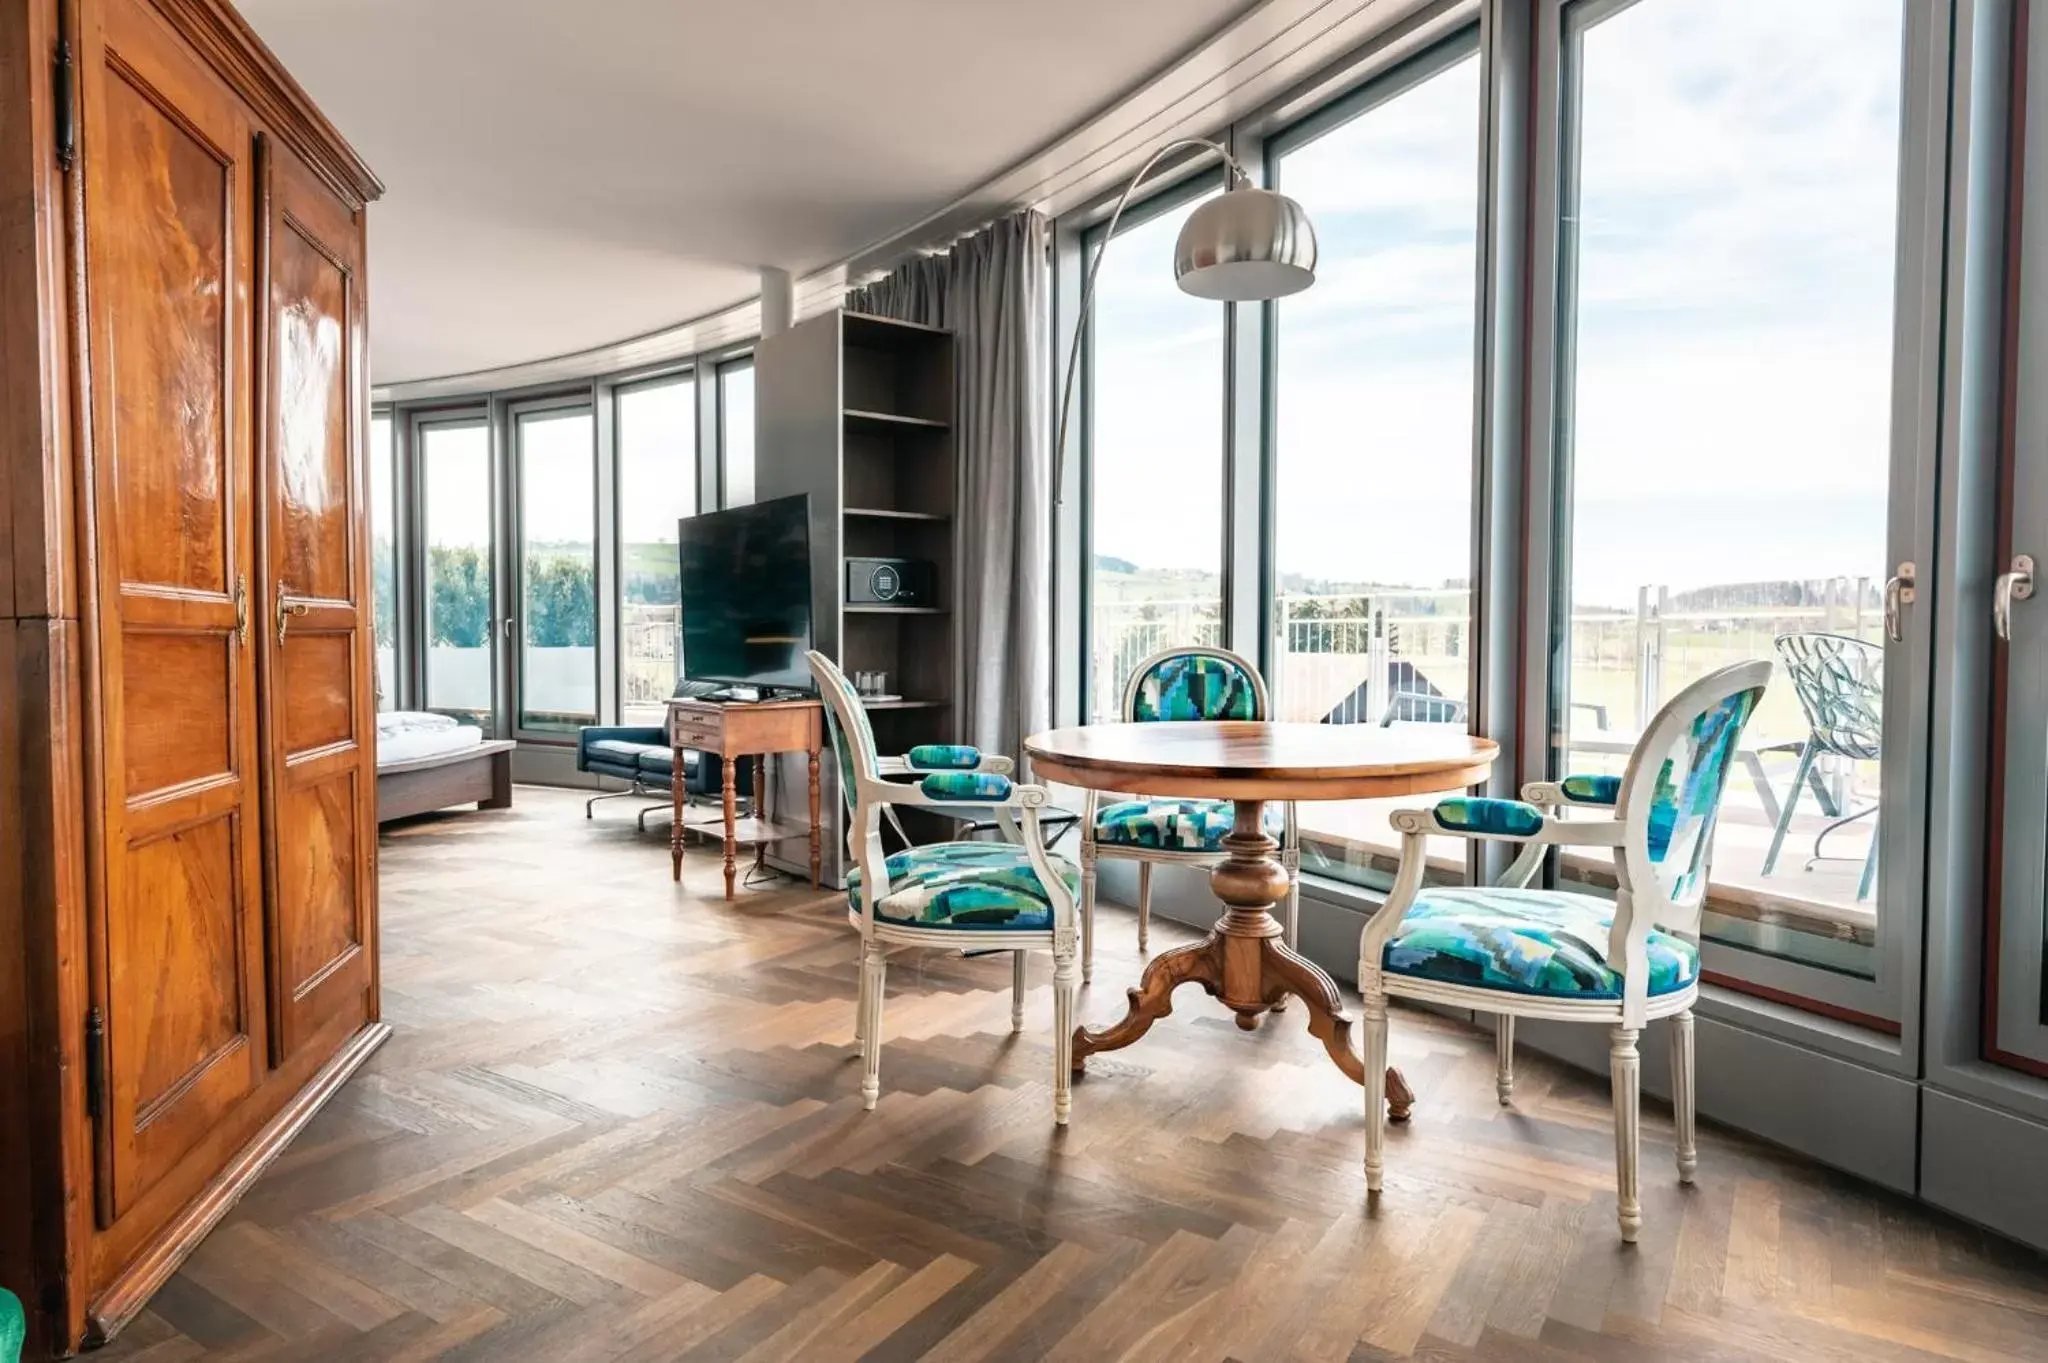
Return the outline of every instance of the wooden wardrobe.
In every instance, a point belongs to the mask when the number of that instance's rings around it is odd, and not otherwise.
[[[366,486],[365,210],[381,186],[224,0],[12,0],[0,8],[0,714],[0,1281],[29,1305],[32,1347],[59,1353],[106,1339],[131,1317],[278,1151],[383,1039],[377,985],[372,653]]]

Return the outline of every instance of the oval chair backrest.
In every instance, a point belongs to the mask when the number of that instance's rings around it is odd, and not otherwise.
[[[1632,753],[1621,782],[1617,811],[1628,827],[1617,861],[1618,874],[1631,905],[1629,919],[1696,936],[1709,871],[1711,844],[1723,795],[1745,728],[1767,688],[1773,668],[1769,661],[1753,661],[1720,669],[1684,688],[1658,712]]]
[[[1270,714],[1269,696],[1261,675],[1246,659],[1226,649],[1189,646],[1159,652],[1139,663],[1126,687],[1121,715],[1128,722],[1247,720],[1265,720]]]
[[[824,654],[812,649],[806,656],[825,704],[826,717],[838,765],[842,798],[850,814],[856,811],[858,789],[857,774],[866,774],[870,780],[879,779],[879,757],[870,720],[863,705],[840,669]]]
[[[1879,646],[1853,637],[1821,632],[1800,632],[1778,636],[1773,644],[1790,678],[1817,747],[1826,753],[1858,760],[1877,760],[1881,753],[1883,681],[1883,651]]]

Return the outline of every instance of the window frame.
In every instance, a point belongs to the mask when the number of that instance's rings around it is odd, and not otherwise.
[[[610,587],[601,604],[600,649],[608,655],[604,673],[609,679],[606,695],[609,707],[601,723],[625,723],[625,537],[622,515],[625,487],[622,404],[633,393],[686,381],[691,384],[691,417],[692,445],[688,475],[694,516],[706,510],[703,430],[706,401],[700,366],[690,360],[605,383],[597,407],[606,417],[597,435],[607,487],[601,492],[601,521],[607,526],[608,550]]]
[[[587,414],[591,422],[589,479],[592,492],[592,579],[594,632],[591,725],[606,723],[605,610],[605,509],[599,467],[598,403],[588,387],[573,391],[511,400],[504,403],[502,455],[493,472],[502,487],[500,512],[508,532],[499,557],[507,573],[504,620],[516,621],[509,634],[500,632],[501,641],[514,645],[502,650],[499,671],[505,690],[502,705],[510,735],[520,742],[548,746],[574,746],[577,726],[538,728],[526,725],[523,662],[530,625],[527,615],[526,548],[523,424],[528,419]]]

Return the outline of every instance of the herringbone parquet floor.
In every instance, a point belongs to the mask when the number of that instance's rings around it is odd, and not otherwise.
[[[1396,1018],[1393,1052],[1422,1098],[1413,1125],[1392,1133],[1385,1204],[1364,1216],[1358,1093],[1322,1056],[1293,1013],[1248,1036],[1196,991],[1138,1047],[1094,1062],[1063,1138],[1049,1122],[1049,961],[1037,960],[1025,1033],[1008,1034],[1008,961],[902,957],[891,969],[880,1109],[862,1114],[851,1034],[856,978],[852,940],[832,899],[787,889],[720,901],[717,857],[698,850],[672,890],[661,839],[638,836],[618,803],[587,824],[572,794],[521,788],[514,811],[424,820],[384,839],[385,1002],[397,1034],[279,1161],[104,1356],[124,1360],[545,1361],[983,1359],[1928,1359],[2048,1358],[2048,1263],[1893,1197],[1711,1129],[1702,1132],[1700,1185],[1682,1191],[1671,1173],[1667,1114],[1646,1102],[1644,1241],[1629,1251],[1616,1240],[1605,1085],[1525,1055],[1512,1112],[1494,1103],[1489,1040],[1413,1011]],[[1085,1019],[1113,1018],[1139,967],[1129,916],[1107,914]]]

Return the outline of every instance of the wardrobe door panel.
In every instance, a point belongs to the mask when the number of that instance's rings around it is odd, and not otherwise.
[[[262,1074],[260,877],[254,661],[247,624],[254,477],[247,389],[251,241],[250,130],[238,102],[138,0],[106,0],[83,11],[88,341],[92,378],[93,541],[102,879],[93,943],[93,995],[104,1031],[98,1215],[104,1226],[128,1211],[255,1088]]]
[[[261,264],[265,536],[263,581],[271,603],[263,651],[266,808],[271,832],[270,975],[273,1060],[280,1063],[340,1012],[367,1015],[373,951],[374,755],[366,730],[374,709],[369,671],[367,530],[359,382],[362,350],[361,219],[277,139],[264,138]]]

